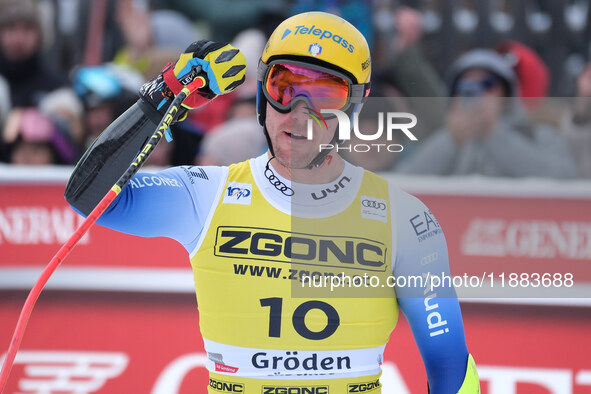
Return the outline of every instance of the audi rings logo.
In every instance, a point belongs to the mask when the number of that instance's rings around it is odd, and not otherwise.
[[[369,219],[378,220],[386,223],[388,219],[387,215],[387,200],[382,199],[370,196],[361,195],[361,217]]]
[[[292,196],[295,194],[294,190],[281,181],[278,177],[276,177],[272,170],[269,167],[270,159],[266,167],[264,174],[268,181],[272,185],[279,191],[283,194],[287,196]]]
[[[422,266],[423,265],[427,265],[437,260],[438,258],[438,253],[436,252],[433,253],[423,257],[420,262]]]
[[[361,201],[363,207],[372,208],[380,210],[386,210],[386,203],[374,200],[364,199]]]

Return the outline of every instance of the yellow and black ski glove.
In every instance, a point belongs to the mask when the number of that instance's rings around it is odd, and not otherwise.
[[[191,44],[174,64],[170,63],[165,67],[160,75],[145,84],[139,94],[159,110],[164,110],[174,97],[186,85],[198,78],[204,79],[205,85],[185,99],[182,105],[190,110],[202,106],[219,95],[230,92],[244,82],[246,66],[246,60],[243,54],[236,48],[228,44],[205,40],[201,40]]]

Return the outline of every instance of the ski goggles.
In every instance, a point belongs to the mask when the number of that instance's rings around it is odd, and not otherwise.
[[[475,80],[477,79],[464,78],[460,77],[456,82],[452,96],[465,97],[480,97],[486,94],[486,92],[500,83],[500,79],[493,74],[489,74],[484,78]]]
[[[370,84],[354,84],[349,76],[343,73],[320,66],[302,62],[289,60],[274,60],[267,65],[261,61],[258,68],[258,79],[262,86],[263,93],[270,104],[280,112],[289,112],[293,104],[302,99],[316,111],[323,109],[329,109],[345,111],[350,105],[361,104],[369,93]]]

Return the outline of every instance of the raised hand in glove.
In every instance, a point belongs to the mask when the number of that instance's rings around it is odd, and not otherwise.
[[[158,109],[165,109],[175,95],[179,93],[183,87],[197,78],[204,78],[205,85],[185,99],[182,105],[188,109],[198,108],[219,95],[230,92],[244,82],[246,66],[245,56],[237,49],[228,44],[204,40],[200,40],[191,44],[174,64],[170,63],[165,67],[160,75],[143,85],[140,91],[140,95]]]

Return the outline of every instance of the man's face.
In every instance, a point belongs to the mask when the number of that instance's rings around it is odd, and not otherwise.
[[[466,111],[476,115],[480,121],[486,121],[492,124],[502,115],[506,101],[504,98],[508,93],[500,79],[488,71],[481,69],[471,69],[461,74],[456,85],[472,87],[465,92],[461,89],[455,93],[455,97],[452,100],[452,110],[464,108]]]
[[[40,33],[35,27],[29,24],[21,22],[15,22],[17,23],[7,25],[0,30],[0,48],[8,60],[17,61],[25,59],[31,56],[38,50],[40,43]]]
[[[307,139],[307,131],[309,115],[308,116],[305,102],[299,102],[296,107],[291,112],[283,113],[277,112],[268,102],[266,109],[266,124],[273,148],[275,156],[279,163],[286,167],[296,169],[302,169],[307,167],[320,152],[319,148],[321,144],[329,144],[333,137],[338,123],[337,118],[325,119],[329,129],[327,131],[323,124],[321,128],[316,122],[312,121],[313,133],[313,137],[311,140]]]

